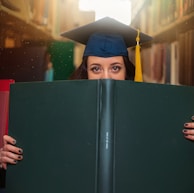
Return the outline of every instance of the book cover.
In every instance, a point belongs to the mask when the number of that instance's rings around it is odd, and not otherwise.
[[[136,83],[129,81],[103,80],[83,80],[79,81],[64,81],[28,83],[17,83],[11,86],[10,115],[10,124],[9,133],[17,139],[17,144],[24,149],[24,159],[15,166],[9,166],[7,171],[6,188],[6,193],[39,193],[64,192],[77,193],[81,192],[88,193],[122,193],[131,192],[140,193],[144,192],[155,193],[192,193],[194,189],[193,165],[194,159],[194,143],[183,138],[182,129],[185,122],[189,121],[194,111],[194,88],[187,86],[179,86],[145,83]]]

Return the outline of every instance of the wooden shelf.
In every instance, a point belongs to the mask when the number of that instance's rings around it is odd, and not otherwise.
[[[164,41],[164,38],[167,38],[168,40],[176,38],[176,34],[182,32],[186,31],[190,29],[194,28],[193,24],[194,20],[194,12],[192,13],[184,16],[166,25],[161,26],[157,28],[157,32],[153,33],[152,35],[156,41],[160,40]]]
[[[24,12],[18,12],[7,9],[7,8],[0,5],[0,30],[2,34],[4,30],[5,31],[9,31],[12,33],[17,34],[25,39],[29,39],[33,41],[49,41],[53,39],[51,32],[50,33],[46,27],[47,26],[39,26],[30,21],[30,19],[28,16],[28,10],[27,10]]]

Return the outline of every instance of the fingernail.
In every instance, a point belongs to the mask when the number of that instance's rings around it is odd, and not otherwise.
[[[15,145],[16,144],[16,140],[13,140],[13,144]]]
[[[194,115],[190,118],[193,120],[194,120]]]
[[[22,159],[24,157],[22,156],[18,156],[18,159]]]
[[[17,160],[14,160],[14,163],[17,163]]]
[[[184,126],[186,127],[190,124],[187,123],[185,123]]]
[[[23,150],[21,149],[17,150],[20,152],[18,153],[23,153]]]
[[[185,133],[188,131],[185,129],[182,131]]]

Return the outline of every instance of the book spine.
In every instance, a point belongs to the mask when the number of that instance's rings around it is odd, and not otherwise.
[[[114,104],[113,106],[114,98],[114,92],[113,94],[114,88],[114,81],[112,80],[105,81],[101,80],[101,88],[100,95],[101,93],[100,110],[100,115],[99,132],[98,163],[98,193],[113,193],[113,161],[114,135],[113,120]]]

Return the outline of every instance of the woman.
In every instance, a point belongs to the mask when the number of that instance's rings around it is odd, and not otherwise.
[[[82,63],[79,68],[75,71],[71,78],[72,79],[106,79],[125,80],[125,79],[129,80],[133,80],[134,76],[134,65],[129,61],[128,57],[124,56],[117,56],[105,58],[93,56],[85,56]],[[5,170],[7,167],[7,163],[12,164],[17,164],[17,162],[23,159],[23,150],[20,148],[15,146],[16,144],[16,140],[10,136],[5,135],[3,138],[4,140],[4,146],[0,151],[0,161],[1,165]],[[186,139],[193,140],[194,142],[194,122],[189,122],[184,124],[185,129],[183,131],[184,136]],[[194,116],[193,115],[192,120],[194,120]]]
[[[135,70],[134,66],[130,61],[128,57],[128,52],[127,48],[130,46],[135,46],[136,42],[134,40],[137,34],[135,30],[126,25],[124,25],[117,21],[109,18],[105,18],[98,21],[80,28],[64,33],[63,36],[64,36],[82,43],[86,44],[82,62],[80,66],[72,75],[70,79],[104,79],[127,80],[133,80],[134,78]],[[10,136],[4,135],[4,145],[0,152],[0,164],[5,170],[7,167],[7,163],[12,164],[17,164],[17,162],[23,159],[23,150],[19,147],[16,146],[16,140]],[[186,123],[184,133],[186,138],[189,139],[194,140],[194,123]],[[144,34],[140,33],[141,39],[144,42],[152,40],[150,37]],[[193,130],[189,129],[193,128]]]

